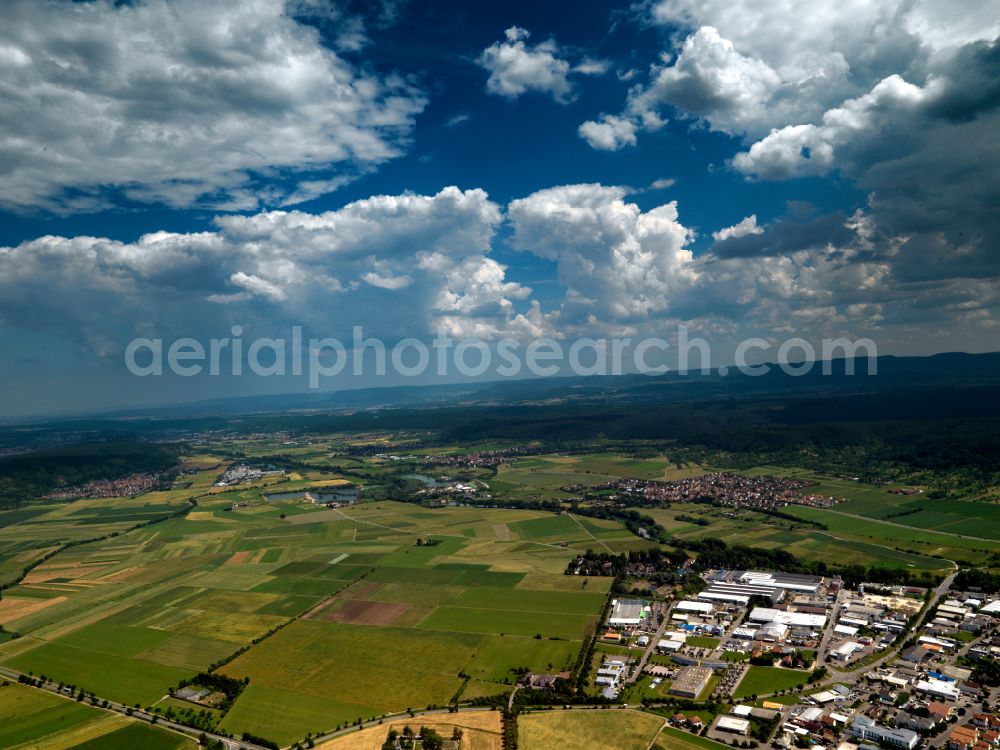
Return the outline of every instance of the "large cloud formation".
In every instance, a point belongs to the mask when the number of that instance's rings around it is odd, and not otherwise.
[[[652,65],[648,80],[631,87],[622,112],[582,124],[579,133],[594,148],[612,150],[639,144],[642,132],[661,128],[668,117],[688,118],[732,137],[739,147],[729,166],[749,180],[779,180],[836,175],[866,194],[861,223],[837,213],[801,220],[791,214],[753,229],[719,228],[714,233],[716,243],[702,261],[718,280],[723,267],[740,264],[751,277],[766,265],[791,271],[798,259],[814,256],[835,289],[833,266],[852,272],[870,302],[820,308],[836,319],[848,310],[864,324],[912,323],[911,331],[945,329],[949,314],[965,332],[993,327],[997,294],[983,291],[1000,282],[996,237],[1000,235],[1000,180],[1000,145],[992,134],[1000,130],[1000,1],[980,0],[957,7],[942,0],[848,0],[838,3],[813,3],[806,14],[792,0],[659,0],[646,6],[649,22],[672,31],[676,44]],[[795,284],[783,283],[770,287],[777,299]],[[819,277],[805,265],[794,275]],[[762,309],[771,304],[766,294],[758,296]],[[809,283],[819,300],[823,289]]]
[[[894,75],[918,84],[955,56],[964,45],[1000,36],[1000,4],[993,0],[964,3],[960,12],[943,0],[850,0],[810,4],[807,14],[794,0],[660,0],[649,5],[649,22],[681,30],[679,46],[651,66],[649,80],[631,88],[622,117],[637,127],[654,130],[665,122],[664,111],[672,109],[682,116],[700,119],[716,130],[733,135],[764,136],[770,129],[817,119],[829,109],[869,93],[876,84]],[[634,142],[621,138],[615,147],[630,145]]]
[[[564,324],[585,322],[618,323],[645,319],[669,310],[674,289],[691,283],[692,251],[686,247],[692,233],[678,221],[677,202],[671,202],[643,213],[635,203],[626,202],[624,188],[582,183],[542,190],[510,203],[509,216],[514,229],[516,246],[557,263],[559,279],[567,289],[562,311]]]
[[[144,0],[130,4],[99,0],[84,3],[15,1],[5,4],[0,33],[0,207],[43,207],[63,212],[100,208],[106,188],[121,190],[129,199],[175,206],[201,205],[243,210],[302,201],[337,188],[348,179],[400,154],[426,99],[409,83],[397,75],[381,76],[356,66],[321,41],[318,31],[285,12],[309,12],[309,4],[262,0],[253,3]],[[328,21],[344,30],[338,42],[350,49],[364,43],[356,21],[327,8]]]
[[[720,233],[713,249],[697,257],[690,248],[694,233],[683,224],[676,201],[642,210],[622,187],[576,183],[543,189],[511,202],[504,211],[481,190],[447,187],[435,195],[375,196],[330,212],[270,211],[247,216],[219,216],[214,231],[191,233],[155,232],[128,243],[95,237],[44,237],[0,250],[0,320],[6,332],[21,330],[59,336],[93,357],[118,356],[131,337],[224,336],[230,325],[241,324],[255,335],[286,335],[289,325],[304,325],[310,334],[350,339],[355,324],[390,343],[408,336],[428,339],[441,329],[456,337],[531,339],[538,336],[661,335],[680,323],[711,339],[722,362],[741,336],[873,337],[911,346],[934,346],[983,336],[996,329],[989,311],[1000,303],[1000,288],[987,275],[972,280],[949,273],[933,279],[919,275],[913,255],[932,258],[939,248],[913,249],[911,236],[884,236],[869,211],[847,216],[805,216],[760,226],[752,216]],[[554,263],[563,294],[541,301],[530,288],[509,278],[505,267],[493,257],[497,229],[506,219],[514,247]]]
[[[423,336],[442,327],[455,336],[538,335],[532,311],[515,312],[514,301],[526,298],[531,290],[505,279],[505,268],[487,255],[501,211],[483,191],[447,188],[435,195],[375,196],[323,214],[281,211],[217,218],[217,231],[193,233],[155,232],[128,243],[93,237],[45,237],[0,250],[0,317],[9,326],[55,332],[99,354],[122,350],[124,340],[138,334],[162,337],[218,335],[229,323],[253,324],[260,335],[291,324],[303,324],[324,335],[349,336],[353,325],[363,325],[367,333],[393,340],[409,335]]]

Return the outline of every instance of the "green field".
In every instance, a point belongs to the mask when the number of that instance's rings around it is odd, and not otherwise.
[[[372,707],[359,705],[324,697],[260,685],[251,685],[244,692],[220,725],[221,731],[230,731],[239,734],[246,732],[285,744],[301,739],[307,732],[318,733],[342,723],[350,723],[361,717],[367,718],[372,715]]]
[[[376,503],[351,509],[357,520],[301,503],[232,512],[233,499],[253,498],[259,490],[217,491],[210,482],[223,465],[215,464],[177,493],[180,503],[197,491],[204,493],[189,515],[70,549],[36,569],[0,603],[0,613],[26,637],[0,644],[0,663],[130,704],[154,704],[178,681],[208,667],[324,601],[332,617],[345,601],[399,608],[398,626],[388,627],[348,621],[298,620],[227,665],[226,671],[254,674],[253,684],[224,719],[224,728],[294,741],[309,731],[307,717],[314,717],[316,731],[386,711],[449,701],[464,685],[459,672],[470,674],[483,694],[500,692],[516,667],[566,669],[572,666],[586,633],[604,601],[607,582],[595,580],[590,591],[560,575],[572,550],[527,538],[587,535],[574,521],[533,511],[428,510],[397,503]],[[44,518],[48,529],[58,527],[45,516],[54,512],[78,522],[96,516],[112,519],[128,515],[101,501],[86,510],[74,503],[19,518],[25,524]],[[156,493],[155,501],[144,498],[121,505],[124,510],[150,506],[150,514],[174,507],[168,493]],[[424,620],[461,597],[462,606],[441,611],[447,630],[435,630]],[[500,607],[508,636],[483,623],[492,607]],[[273,648],[282,649],[281,661],[299,665],[292,674],[273,673]],[[441,544],[417,548],[414,539],[440,532]],[[534,640],[538,622],[564,640]],[[379,683],[359,701],[357,685]],[[313,515],[323,521],[303,524],[291,521]],[[603,531],[628,535],[612,524]],[[272,704],[286,707],[277,713],[267,707]]]
[[[686,640],[686,645],[697,648],[714,649],[718,647],[720,642],[719,638],[703,636],[689,636]]]
[[[138,748],[153,750],[190,750],[196,747],[196,743],[175,733],[149,726],[118,714],[114,714],[41,690],[13,684],[0,687],[0,747],[57,747],[90,750],[131,750]]]
[[[805,672],[774,667],[750,666],[732,696],[737,699],[743,698],[753,695],[760,695],[773,693],[798,687],[805,684],[809,674]]]
[[[582,636],[595,622],[596,618],[592,616],[514,611],[499,609],[469,609],[457,607],[439,607],[418,624],[423,629],[491,634],[509,634],[527,636],[539,634],[544,638],[558,638],[569,639]]]
[[[178,750],[192,748],[196,746],[194,742],[169,731],[136,723],[131,723],[123,727],[107,734],[73,746],[73,750],[133,750],[138,747],[147,750]]]
[[[4,662],[9,666],[22,672],[44,675],[54,681],[66,683],[122,703],[149,705],[164,695],[170,687],[189,675],[189,671],[132,658],[78,648],[57,642],[51,642],[39,646]]]
[[[589,615],[600,610],[606,597],[602,594],[575,592],[516,590],[494,589],[486,587],[469,588],[453,601],[455,607],[492,609],[501,608],[527,612],[580,614]]]
[[[666,750],[721,750],[725,745],[707,738],[667,726],[662,731],[654,748],[660,747]],[[690,716],[691,712],[685,714]]]
[[[682,539],[719,538],[729,544],[740,544],[767,549],[783,549],[804,560],[825,561],[838,558],[845,548],[852,550],[852,563],[931,571],[952,570],[953,566],[941,554],[984,556],[991,545],[979,542],[982,552],[911,543],[925,533],[918,530],[898,529],[866,519],[855,519],[818,509],[801,506],[788,506],[782,511],[806,520],[820,521],[829,527],[825,530],[751,511],[734,511],[707,505],[677,503],[669,509],[641,508],[641,512],[654,518],[671,533]],[[710,523],[704,526],[680,520],[678,516],[703,518]]]
[[[253,710],[268,693],[257,690],[279,689],[292,702],[297,695],[328,704],[322,718],[322,729],[407,708],[446,703],[463,683],[457,675],[472,659],[480,639],[476,635],[463,637],[408,629],[378,628],[299,620],[222,669],[223,673],[238,677],[249,677],[253,688],[242,695],[222,726],[244,729],[239,717],[261,713]],[[269,712],[277,726],[270,736],[279,741],[290,741],[304,734],[299,721],[277,712]]]

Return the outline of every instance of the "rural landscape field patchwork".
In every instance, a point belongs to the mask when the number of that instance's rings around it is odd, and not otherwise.
[[[1000,0],[506,0],[0,0],[0,750],[1000,750]]]
[[[933,501],[920,486],[902,491],[802,468],[763,464],[736,472],[708,461],[675,460],[643,448],[553,451],[494,442],[471,452],[404,431],[302,437],[215,438],[181,453],[169,483],[131,496],[42,499],[11,511],[0,533],[5,588],[0,599],[0,674],[7,677],[0,704],[11,718],[0,731],[4,746],[31,747],[188,747],[194,742],[380,749],[390,730],[454,734],[462,749],[577,747],[718,747],[718,739],[677,723],[671,705],[708,724],[724,714],[725,702],[758,701],[767,693],[781,707],[819,691],[817,675],[839,675],[830,659],[840,636],[762,657],[740,643],[741,609],[700,598],[713,592],[713,567],[698,563],[719,557],[819,572],[824,591],[847,575],[932,587],[964,566],[989,565],[999,556],[992,504],[971,500]],[[721,665],[687,699],[681,658]],[[630,596],[646,608],[637,620],[614,620]],[[763,488],[794,500],[779,507],[758,497]],[[777,664],[781,653],[802,655],[791,665]]]

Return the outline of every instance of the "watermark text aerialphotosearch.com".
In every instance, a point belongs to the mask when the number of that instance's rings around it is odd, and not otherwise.
[[[325,379],[341,375],[414,378],[426,375],[480,377],[489,372],[499,377],[574,375],[619,375],[629,373],[661,375],[671,371],[684,375],[692,371],[692,361],[703,375],[711,373],[711,344],[706,338],[690,337],[685,327],[679,327],[673,343],[662,337],[581,338],[569,340],[539,338],[523,341],[507,338],[491,341],[475,338],[454,339],[441,329],[429,343],[417,338],[405,338],[388,345],[379,338],[366,338],[362,326],[354,326],[352,340],[346,344],[338,338],[304,338],[301,326],[292,326],[290,337],[243,339],[243,327],[234,325],[227,336],[203,341],[187,337],[165,341],[159,338],[135,338],[125,349],[125,364],[130,373],[143,377],[171,374],[184,377],[203,375],[308,376],[309,388],[319,388]],[[770,373],[772,365],[759,362],[763,358],[772,359],[787,376],[804,376],[820,363],[823,375],[832,373],[831,359],[845,358],[845,374],[854,374],[854,357],[867,357],[866,375],[876,375],[877,346],[872,339],[824,338],[818,348],[805,339],[795,337],[777,343],[761,338],[745,338],[735,346],[732,360],[737,371],[750,377]],[[725,376],[731,369],[723,364],[715,372]],[[670,355],[673,367],[665,362]]]

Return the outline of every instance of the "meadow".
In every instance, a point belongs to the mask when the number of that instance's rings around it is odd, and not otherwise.
[[[552,748],[573,748],[577,750],[605,750],[612,747],[618,750],[647,750],[665,724],[665,720],[654,715],[625,709],[595,710],[557,710],[523,714],[518,719],[518,746],[524,750],[548,750]]]
[[[805,684],[809,674],[805,672],[777,667],[750,666],[732,696],[737,699],[743,698],[753,695],[759,695],[773,693],[798,687]]]
[[[700,475],[707,470],[696,463],[686,463],[679,466],[669,461],[666,457],[638,458],[607,452],[576,454],[547,454],[523,458],[510,465],[503,465],[489,482],[492,489],[514,500],[561,500],[569,496],[558,489],[563,486],[579,485],[585,488],[621,477],[630,477],[642,479],[673,480]]]
[[[176,733],[150,726],[118,714],[111,714],[67,698],[11,683],[0,687],[0,747],[9,748],[17,747],[26,750],[38,748],[77,750],[131,750],[136,747],[151,750],[193,750],[197,743]]]
[[[787,506],[782,511],[806,521],[815,520],[827,525],[826,530],[756,512],[719,508],[711,505],[677,503],[668,508],[638,508],[641,512],[654,518],[672,534],[680,539],[718,538],[729,544],[742,544],[759,548],[784,549],[802,559],[812,561],[842,561],[845,549],[851,549],[851,563],[931,571],[952,570],[954,566],[941,553],[984,559],[991,549],[1000,549],[1000,543],[978,543],[979,551],[965,547],[910,544],[922,532],[878,524],[869,519],[855,519],[826,511],[802,506]],[[707,525],[694,524],[677,516],[697,517],[708,521]]]

